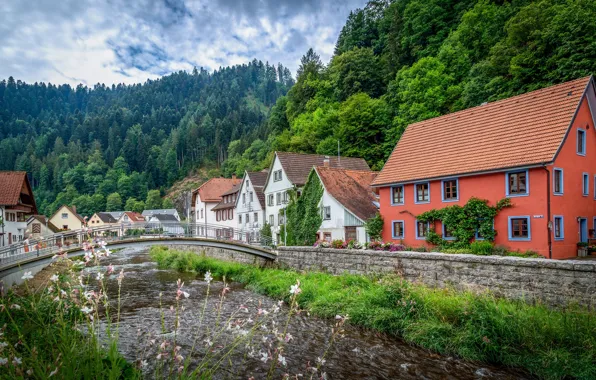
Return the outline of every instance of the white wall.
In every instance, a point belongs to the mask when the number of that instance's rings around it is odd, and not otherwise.
[[[217,224],[216,219],[216,214],[212,210],[219,202],[203,202],[200,197],[200,193],[197,193],[195,205],[195,222],[203,224]],[[203,214],[201,218],[201,209],[203,209]]]
[[[7,214],[12,214],[15,216],[15,220],[18,220],[16,211],[9,211],[5,210],[5,206],[0,206],[0,215],[4,215],[4,235],[0,237],[0,246],[7,245],[9,244],[8,238],[8,234],[11,233],[11,244],[21,241],[25,238],[25,233],[27,226],[26,221],[20,222],[9,222],[8,219]],[[0,227],[0,232],[2,232],[2,227]]]
[[[285,191],[293,189],[294,186],[287,176],[283,169],[279,160],[276,155],[270,171],[269,177],[265,187],[265,205],[266,203],[265,216],[268,223],[270,219],[270,215],[274,215],[274,223],[272,226],[272,233],[274,237],[280,232],[279,223],[279,215],[281,210],[285,208],[284,204],[279,205],[277,204],[276,193],[282,193],[281,197],[283,200],[283,194]],[[282,177],[280,181],[274,181],[274,172],[281,169],[282,171]],[[270,194],[274,194],[274,201],[273,206],[269,206],[268,199]],[[279,238],[283,240],[283,236]]]
[[[237,199],[235,211],[237,228],[248,233],[259,233],[265,221],[265,212],[258,199],[257,194],[250,177],[245,174]],[[239,223],[240,215],[242,218],[242,224]],[[249,217],[249,221],[247,224],[247,215]],[[257,220],[255,220],[255,213],[257,216]],[[250,196],[252,192],[252,201]]]
[[[319,203],[319,207],[323,207],[327,206],[331,208],[331,220],[323,220],[319,230],[319,235],[321,235],[321,232],[330,232],[332,235],[332,240],[340,239],[345,240],[344,220],[344,207],[338,202],[324,189],[323,195]]]

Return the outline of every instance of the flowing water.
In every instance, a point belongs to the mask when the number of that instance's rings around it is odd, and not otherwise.
[[[278,313],[273,312],[277,304],[275,300],[255,293],[238,284],[231,284],[218,317],[219,295],[224,285],[221,281],[212,282],[204,313],[207,285],[202,276],[159,269],[150,259],[146,250],[127,249],[114,254],[103,262],[113,264],[116,272],[107,280],[107,292],[113,303],[117,298],[118,287],[116,277],[121,268],[125,270],[121,293],[121,310],[119,332],[119,349],[131,363],[141,359],[147,360],[146,377],[155,377],[155,369],[160,363],[156,358],[161,343],[165,340],[171,342],[175,339],[181,353],[186,359],[196,340],[191,366],[195,366],[211,351],[219,349],[221,344],[229,346],[250,329],[250,324],[236,327],[240,320],[269,318],[268,331],[259,328],[252,339],[251,347],[242,347],[220,365],[216,378],[255,379],[266,378],[271,362],[261,362],[261,354],[267,351],[273,336],[271,330],[278,327],[281,332],[287,320],[288,306],[283,305]],[[512,379],[527,378],[525,374],[516,371],[467,362],[450,357],[438,355],[409,345],[400,339],[346,325],[343,337],[336,340],[325,355],[326,362],[317,373],[325,372],[330,379]],[[292,375],[303,374],[306,379],[310,378],[309,366],[317,367],[316,360],[327,350],[335,321],[320,319],[303,312],[292,317],[288,330],[293,338],[285,345],[284,354],[287,365],[283,370],[278,370],[272,378],[281,378],[284,373]],[[184,283],[183,290],[190,294],[189,298],[182,297],[176,313],[176,281],[179,277]],[[180,326],[174,338],[175,313],[179,314]],[[92,277],[97,270],[105,272],[105,266],[87,269]],[[267,316],[257,315],[257,308],[272,311]],[[230,329],[215,326],[227,326],[227,321],[232,321]],[[208,349],[208,339],[216,343]],[[203,313],[202,327],[198,328]]]

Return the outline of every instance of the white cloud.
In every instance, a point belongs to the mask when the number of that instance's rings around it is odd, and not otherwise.
[[[113,0],[99,3],[92,0],[38,0],[34,6],[20,0],[4,0],[0,5],[3,21],[0,25],[0,78],[11,76],[28,82],[43,81],[48,82],[92,85],[96,83],[131,83],[140,82],[179,70],[191,70],[194,65],[213,70],[223,66],[246,63],[255,58],[272,63],[280,62],[295,72],[301,56],[311,46],[326,60],[331,57],[336,39],[350,11],[365,4],[365,0],[352,0],[338,4],[332,0],[321,1],[263,0],[256,2],[249,0],[190,1],[178,0]]]

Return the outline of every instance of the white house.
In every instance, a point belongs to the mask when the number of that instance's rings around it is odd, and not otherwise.
[[[44,215],[31,215],[27,220],[27,230],[26,236],[33,239],[42,239],[57,233],[61,230],[51,223],[48,218]]]
[[[146,218],[147,222],[148,222],[144,228],[154,230],[159,230],[163,233],[168,234],[184,234],[185,232],[179,220],[172,214],[155,214]]]
[[[180,221],[180,217],[178,211],[175,209],[156,209],[152,210],[145,210],[142,212],[142,216],[144,216],[148,220],[151,216],[160,214],[163,215],[170,215],[174,216],[176,220]]]
[[[285,208],[289,200],[288,190],[295,190],[299,197],[303,187],[306,182],[310,172],[314,166],[322,166],[326,164],[330,167],[358,170],[371,170],[365,160],[361,158],[333,157],[321,155],[306,154],[282,152],[276,152],[268,174],[263,191],[265,196],[266,206],[266,218],[272,228],[272,234],[278,243],[283,243],[283,238],[280,233],[280,225],[284,225]]]
[[[134,212],[126,211],[121,214],[119,219],[117,220],[117,224],[120,225],[121,234],[125,234],[127,230],[137,230],[144,229],[146,222],[145,218],[141,214]]]
[[[366,221],[376,215],[379,206],[378,197],[370,185],[378,173],[371,171],[338,169],[339,168],[322,167],[312,168],[322,183],[323,192],[319,205],[323,221],[318,231],[319,239],[330,242],[337,239],[346,241],[353,240],[363,243],[369,240],[364,227]]]
[[[241,181],[234,176],[230,179],[222,178],[212,178],[204,183],[192,193],[193,215],[194,222],[199,225],[212,226],[218,224],[216,213],[212,209],[221,202],[223,194],[230,190]]]
[[[34,197],[26,172],[14,172],[4,171],[0,173],[0,246],[4,246],[16,243],[24,240],[27,227],[27,215],[38,214]]]
[[[260,232],[265,221],[265,196],[263,190],[269,173],[265,170],[260,172],[245,172],[235,205],[238,223],[238,227],[241,231],[243,240],[250,242],[260,240]]]
[[[238,237],[234,235],[234,229],[238,228],[235,210],[235,206],[239,190],[240,190],[240,184],[236,184],[229,190],[221,194],[221,201],[216,206],[212,208],[212,211],[215,215],[215,223],[222,228],[216,228],[216,238],[238,239]]]

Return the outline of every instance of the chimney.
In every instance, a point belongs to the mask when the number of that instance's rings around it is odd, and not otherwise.
[[[329,167],[330,165],[330,160],[329,156],[325,156],[324,158],[323,165],[325,167]]]
[[[237,178],[236,174],[232,174],[232,179],[234,180],[238,179]]]

